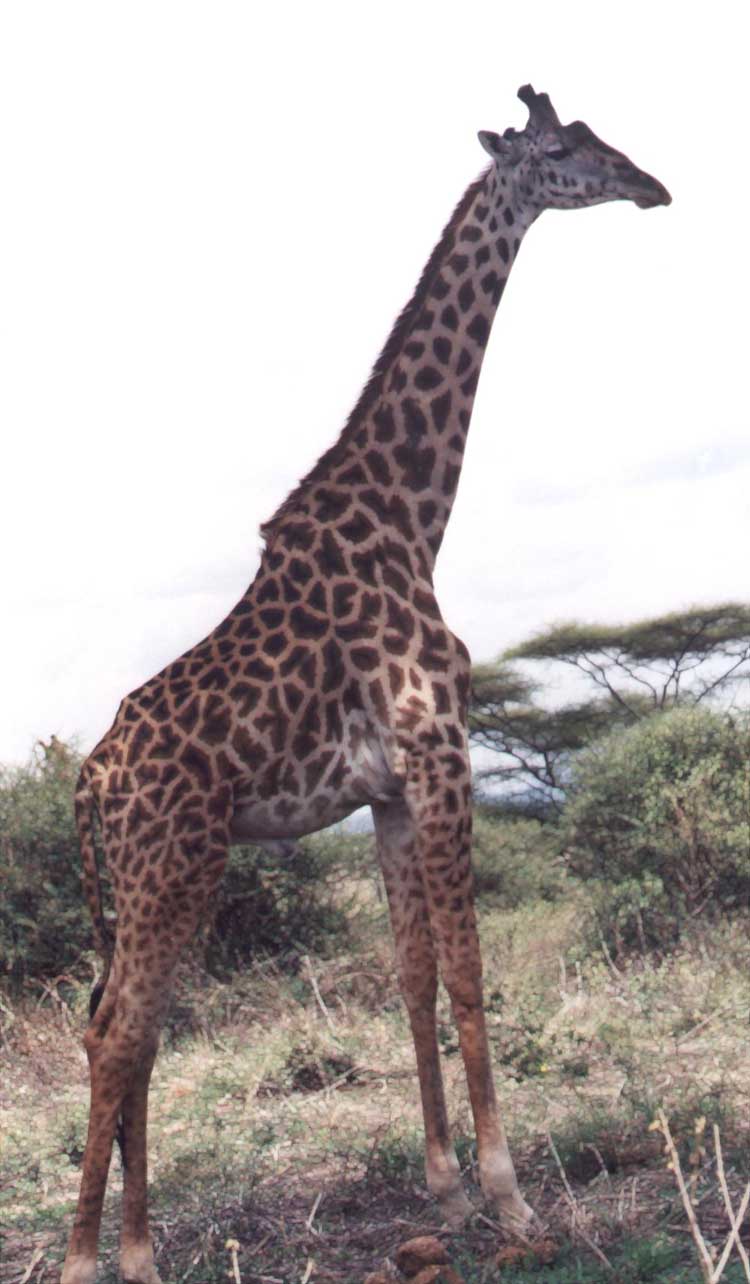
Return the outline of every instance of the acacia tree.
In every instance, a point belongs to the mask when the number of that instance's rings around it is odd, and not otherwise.
[[[730,694],[744,704],[750,687],[750,605],[725,603],[677,612],[625,625],[589,625],[575,622],[551,627],[506,652],[496,663],[475,667],[470,712],[470,738],[473,744],[492,751],[496,761],[477,772],[480,783],[503,784],[506,800],[536,812],[559,811],[564,799],[568,771],[574,754],[608,731],[681,704],[694,705]],[[551,665],[563,665],[577,674],[584,684],[584,697],[575,702],[551,707],[544,702],[545,690],[537,677],[513,667],[511,661],[523,661],[548,673]]]

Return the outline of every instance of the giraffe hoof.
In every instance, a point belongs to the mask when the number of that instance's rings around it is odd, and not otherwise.
[[[94,1284],[96,1273],[96,1259],[79,1255],[74,1256],[66,1258],[61,1276],[61,1284]]]
[[[154,1263],[152,1245],[149,1243],[130,1246],[121,1250],[120,1259],[120,1272],[126,1284],[161,1284],[161,1280]]]
[[[474,1208],[463,1189],[459,1188],[439,1198],[439,1207],[444,1220],[452,1230],[460,1229],[474,1213]]]
[[[500,1200],[497,1204],[497,1215],[503,1230],[508,1234],[526,1239],[532,1236],[542,1227],[534,1211],[519,1194],[515,1194],[511,1197]]]

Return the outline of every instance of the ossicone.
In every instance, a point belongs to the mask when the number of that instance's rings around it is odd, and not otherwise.
[[[529,108],[529,121],[535,125],[542,126],[560,128],[561,123],[547,93],[536,93],[530,83],[519,88],[517,96]]]

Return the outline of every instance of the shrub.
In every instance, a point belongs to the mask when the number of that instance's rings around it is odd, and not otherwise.
[[[512,819],[493,816],[491,809],[476,810],[474,821],[473,858],[476,895],[495,908],[514,909],[524,903],[540,900],[554,901],[564,889],[565,872],[559,857],[559,844],[553,827],[532,819]]]
[[[605,738],[579,756],[562,822],[562,832],[572,872],[595,881],[593,890],[600,923],[616,947],[637,942],[644,946],[676,940],[686,917],[700,912],[723,911],[750,903],[750,722],[745,718],[733,718],[702,708],[677,709],[655,716]]]
[[[245,846],[232,849],[205,939],[205,963],[212,972],[222,974],[242,966],[254,958],[266,955],[293,957],[303,950],[326,956],[348,939],[354,890],[345,892],[347,878],[356,878],[369,855],[372,840],[363,835],[345,834],[334,831],[277,849]]]
[[[75,749],[52,738],[49,747],[38,746],[30,763],[20,768],[0,768],[0,915],[0,975],[16,986],[27,978],[60,974],[73,966],[83,951],[91,947],[91,923],[82,895],[79,854],[73,811],[73,796],[80,759]]]

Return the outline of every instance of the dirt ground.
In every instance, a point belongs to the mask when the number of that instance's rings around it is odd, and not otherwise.
[[[749,1174],[750,1088],[746,1038],[750,1011],[750,941],[744,921],[699,930],[674,954],[615,963],[604,950],[580,945],[578,904],[563,900],[482,914],[487,1002],[500,1097],[522,1186],[544,1225],[535,1245],[508,1245],[476,1187],[471,1122],[449,1006],[441,995],[439,1023],[450,1115],[467,1187],[478,1211],[465,1230],[449,1236],[424,1188],[420,1110],[411,1045],[384,929],[377,923],[361,954],[300,960],[295,970],[262,963],[224,984],[191,966],[182,973],[153,1080],[150,1133],[152,1221],[157,1261],[164,1280],[204,1284],[229,1278],[244,1284],[360,1284],[371,1271],[395,1280],[394,1250],[413,1235],[438,1234],[464,1284],[486,1281],[700,1281],[696,1251],[661,1133],[651,1126],[660,1108],[668,1116],[704,1237],[718,1252],[729,1232],[712,1131],[719,1126],[728,1193],[736,1206]],[[87,1066],[81,1045],[88,986],[63,977],[0,1007],[4,1067],[0,1084],[0,1280],[5,1284],[56,1282],[77,1192],[87,1116]],[[115,1281],[121,1172],[115,1158],[105,1207],[99,1279]],[[735,1247],[722,1276],[727,1281],[748,1279]]]

